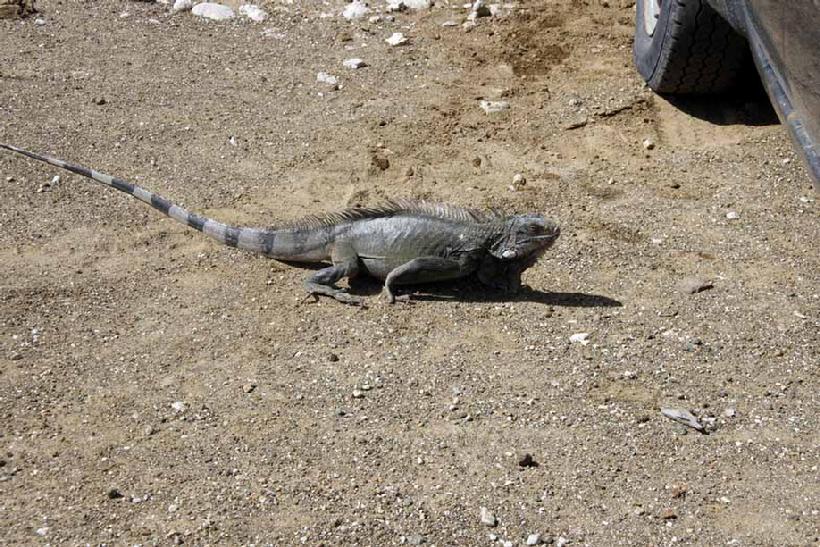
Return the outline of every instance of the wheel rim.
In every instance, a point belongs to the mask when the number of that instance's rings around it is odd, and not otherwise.
[[[646,34],[651,37],[654,33],[661,10],[661,4],[662,0],[643,0],[643,22]]]

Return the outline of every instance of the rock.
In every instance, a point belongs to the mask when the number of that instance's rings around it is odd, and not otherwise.
[[[729,220],[736,220],[740,218],[740,214],[735,211],[728,211],[730,212],[726,213],[726,218]]]
[[[37,26],[44,26],[48,23],[47,22],[44,18],[41,18],[39,17],[35,19],[34,24]]]
[[[367,5],[357,0],[354,1],[347,5],[343,11],[342,15],[345,19],[350,20],[361,18],[371,11],[367,6]]]
[[[234,11],[228,6],[222,4],[207,2],[195,4],[192,9],[192,13],[197,16],[216,21],[222,21],[231,19],[235,17]]]
[[[569,341],[572,343],[579,343],[582,345],[587,345],[589,342],[588,338],[590,333],[582,332],[574,334],[569,337]]]
[[[541,542],[541,538],[540,534],[536,533],[532,534],[529,534],[526,540],[526,545],[530,546],[535,545],[539,545]]]
[[[115,499],[119,499],[124,497],[124,495],[115,488],[111,488],[107,493],[108,500],[109,499],[113,500]]]
[[[334,353],[330,353],[328,356],[328,361],[333,362],[337,362],[339,361],[339,357],[338,355]]]
[[[343,60],[343,66],[350,69],[356,69],[366,67],[368,66],[365,61],[360,58],[352,58]]]
[[[518,173],[513,176],[513,187],[517,190],[519,190],[526,186],[527,182],[526,178],[522,174]]]
[[[157,429],[153,426],[152,425],[148,425],[144,427],[143,432],[146,437],[153,436],[156,432],[157,434]]]
[[[670,491],[672,498],[677,499],[685,497],[688,490],[687,484],[674,484],[670,487]]]
[[[184,402],[180,401],[176,401],[172,403],[171,402],[171,407],[175,412],[180,413],[185,411],[187,407]]]
[[[356,399],[359,399],[364,398],[364,392],[358,389],[354,389],[352,393],[352,397]]]
[[[403,11],[407,9],[419,10],[431,8],[434,2],[431,0],[389,0],[387,9],[390,11]]]
[[[497,524],[497,520],[494,514],[485,507],[480,507],[480,522],[484,525],[488,527],[495,527]]]
[[[539,465],[534,459],[530,453],[525,453],[519,457],[518,461],[518,465],[525,468],[536,467]]]
[[[496,113],[508,110],[510,109],[510,103],[506,101],[497,101],[481,100],[479,103],[480,108],[486,112],[484,113],[491,114]]]
[[[256,388],[256,384],[252,383],[247,383],[242,386],[243,393],[251,393]]]
[[[442,23],[441,26],[446,27],[454,27],[458,26],[458,22],[450,20],[449,20]]]
[[[265,21],[268,17],[267,12],[256,5],[250,4],[246,4],[239,7],[240,14],[244,15],[253,21],[257,22],[261,22]]]
[[[588,124],[588,119],[584,114],[579,116],[572,119],[563,126],[563,130],[572,130],[584,127]]]
[[[678,518],[678,516],[674,509],[669,508],[663,509],[660,514],[660,518],[664,520],[673,520]]]
[[[334,88],[338,88],[338,79],[336,76],[329,74],[325,72],[319,72],[316,77],[317,82],[326,84]]]
[[[45,536],[47,535],[49,531],[49,527],[40,527],[34,532],[39,536]]]
[[[703,426],[692,413],[685,409],[667,408],[661,408],[661,413],[668,418],[700,431],[704,430]]]
[[[502,547],[514,547],[514,543],[510,540],[503,540],[501,543]]]
[[[678,290],[685,294],[695,294],[713,288],[713,284],[710,282],[701,278],[693,277],[687,277],[678,282]]]
[[[407,542],[411,545],[421,545],[426,543],[426,537],[418,534],[415,534],[407,536]]]
[[[473,4],[471,8],[470,14],[468,15],[468,19],[473,21],[478,18],[485,17],[490,17],[492,14],[491,10],[485,5],[484,0],[476,0]]]
[[[730,407],[730,408],[725,409],[723,413],[723,416],[729,418],[734,418],[736,415],[736,409]]]
[[[175,0],[171,11],[175,13],[185,11],[190,11],[193,7],[193,0]]]
[[[555,543],[556,547],[563,547],[569,544],[570,540],[562,536],[560,536],[556,539]]]
[[[656,146],[654,141],[650,138],[646,138],[643,142],[643,147],[647,150],[653,150]]]
[[[385,39],[385,42],[394,47],[407,44],[409,40],[401,33],[396,32],[392,34],[389,38]]]

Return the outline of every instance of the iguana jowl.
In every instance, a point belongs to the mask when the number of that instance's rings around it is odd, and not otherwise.
[[[305,279],[305,289],[312,294],[328,295],[344,303],[360,303],[361,299],[334,285],[342,278],[365,274],[384,280],[384,292],[389,302],[395,302],[394,286],[461,278],[475,273],[484,285],[515,292],[521,285],[521,272],[533,265],[561,233],[557,225],[539,214],[507,216],[495,211],[487,212],[445,204],[406,200],[392,201],[377,207],[348,209],[333,213],[307,217],[291,223],[269,228],[234,227],[187,211],[164,198],[138,186],[88,168],[0,143],[0,147],[73,172],[131,195],[181,223],[200,231],[224,244],[286,262],[311,263],[331,262],[331,266],[322,269]]]

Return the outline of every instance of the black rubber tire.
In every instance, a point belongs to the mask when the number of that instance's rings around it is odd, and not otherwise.
[[[636,29],[633,49],[635,65],[650,88],[659,93],[676,94],[704,94],[724,92],[731,88],[747,65],[747,59],[750,53],[746,40],[741,36],[704,0],[663,0],[660,5],[660,12],[654,32],[651,36],[647,34],[644,22],[644,12],[647,0],[637,0]]]

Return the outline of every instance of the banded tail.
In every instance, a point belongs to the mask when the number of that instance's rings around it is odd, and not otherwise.
[[[247,251],[263,253],[272,256],[276,254],[275,243],[277,232],[262,229],[230,226],[206,217],[191,213],[161,196],[136,185],[112,176],[58,159],[28,151],[8,144],[0,143],[0,147],[75,173],[116,189],[130,195],[179,222],[203,233],[226,245]]]

